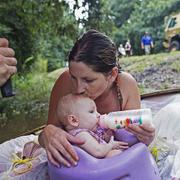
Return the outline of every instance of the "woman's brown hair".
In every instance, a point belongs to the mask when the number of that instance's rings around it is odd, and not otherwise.
[[[89,66],[95,71],[97,72],[108,73],[112,70],[113,67],[117,66],[116,55],[116,47],[115,45],[109,37],[102,33],[95,30],[89,30],[80,37],[76,42],[69,55],[69,63],[73,61],[78,62],[82,62]]]

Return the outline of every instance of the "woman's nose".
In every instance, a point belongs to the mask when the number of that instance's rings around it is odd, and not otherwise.
[[[79,82],[78,84],[77,82],[76,93],[79,94],[84,94],[85,92],[85,85],[84,84]]]

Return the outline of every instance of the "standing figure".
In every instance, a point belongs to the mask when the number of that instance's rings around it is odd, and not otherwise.
[[[129,40],[128,39],[125,45],[125,51],[127,56],[131,56],[132,54],[132,47]]]
[[[144,50],[145,54],[145,55],[149,55],[151,52],[151,48],[155,47],[154,46],[152,38],[147,31],[146,31],[144,35],[141,39],[141,48]]]
[[[119,55],[119,57],[123,57],[126,56],[126,53],[125,49],[122,44],[120,44],[118,49]]]

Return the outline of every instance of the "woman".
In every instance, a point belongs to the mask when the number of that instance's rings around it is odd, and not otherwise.
[[[48,120],[48,124],[40,135],[39,140],[40,144],[45,148],[49,159],[53,164],[59,166],[60,162],[67,166],[76,165],[78,160],[78,157],[76,153],[73,149],[70,143],[77,144],[81,144],[84,142],[68,134],[59,126],[62,126],[58,122],[56,116],[57,102],[61,97],[70,93],[79,94],[83,94],[91,98],[95,101],[97,107],[97,111],[102,114],[121,110],[136,109],[140,108],[140,97],[136,82],[130,74],[123,72],[121,72],[116,60],[116,48],[113,42],[105,35],[95,30],[89,30],[76,42],[69,55],[69,70],[64,72],[58,79],[55,84],[52,91],[50,102]],[[130,125],[127,130],[135,134],[140,141],[148,145],[151,143],[154,137],[155,129],[148,124],[145,124],[140,126]]]

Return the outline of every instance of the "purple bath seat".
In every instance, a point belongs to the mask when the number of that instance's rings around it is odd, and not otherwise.
[[[48,161],[49,175],[51,180],[59,180],[57,179],[66,180],[159,180],[161,179],[155,162],[153,158],[146,145],[142,143],[137,143],[137,139],[132,134],[128,132],[120,129],[116,135],[116,139],[123,141],[129,142],[132,146],[119,155],[109,158],[98,159],[90,155],[86,152],[80,148],[75,146],[74,147],[77,152],[80,159],[77,166],[69,168],[62,166],[59,168],[56,167],[49,162]]]

